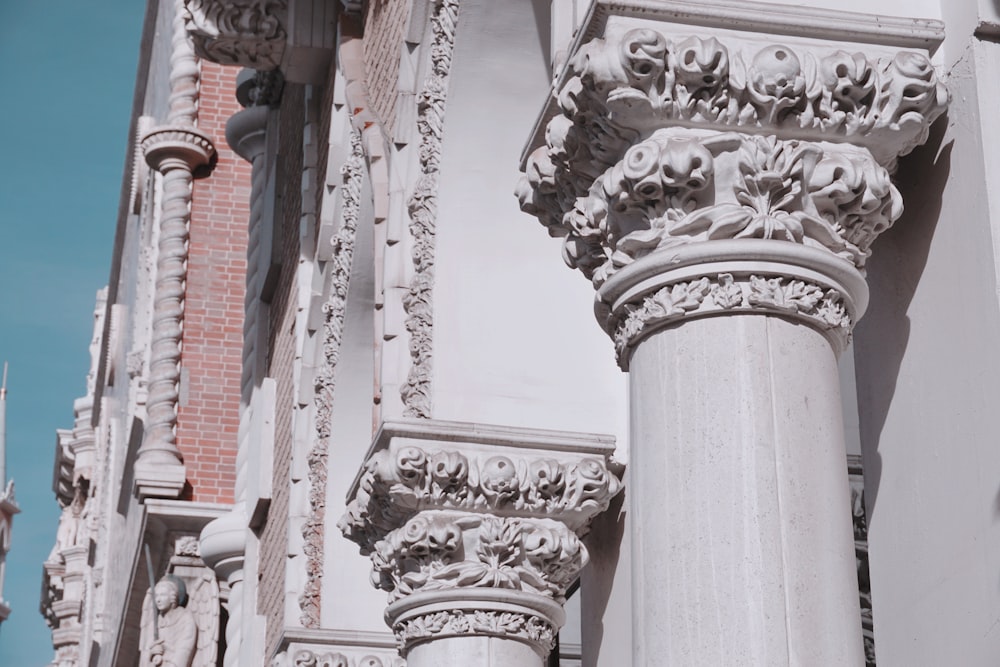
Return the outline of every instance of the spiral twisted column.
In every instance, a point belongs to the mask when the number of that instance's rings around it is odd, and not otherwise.
[[[186,478],[182,455],[176,443],[176,428],[188,250],[188,241],[193,178],[212,166],[216,154],[212,141],[195,127],[197,116],[199,70],[192,46],[185,30],[183,1],[175,0],[170,62],[170,80],[171,90],[167,123],[152,130],[142,138],[141,148],[148,164],[163,175],[163,195],[154,292],[146,424],[144,436],[134,467],[135,491],[139,498],[156,497],[176,498],[182,493]]]
[[[943,36],[940,23],[751,3],[692,3],[597,2],[575,53],[569,58],[524,158],[518,192],[522,207],[564,240],[564,259],[594,283],[597,320],[612,338],[620,366],[630,372],[630,473],[633,627],[633,665],[864,665],[837,362],[869,300],[863,270],[876,237],[901,216],[902,200],[890,177],[899,158],[927,139],[930,123],[944,111],[948,97],[927,56]],[[774,27],[795,38],[775,44]]]
[[[589,558],[580,538],[621,488],[620,472],[610,457],[614,447],[612,437],[422,420],[383,424],[338,527],[373,561],[372,584],[389,593],[385,619],[397,637],[399,650],[410,667],[457,667],[467,665],[543,667],[564,618],[565,593]]]

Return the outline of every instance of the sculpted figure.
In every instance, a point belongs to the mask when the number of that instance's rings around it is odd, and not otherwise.
[[[142,653],[140,663],[143,667],[151,666],[162,667],[192,667],[197,649],[198,627],[194,614],[187,608],[187,595],[185,583],[178,577],[167,575],[156,584],[152,593],[157,613],[146,615],[143,630]]]

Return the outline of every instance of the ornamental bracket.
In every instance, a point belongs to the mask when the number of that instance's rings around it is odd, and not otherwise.
[[[325,83],[336,37],[337,0],[184,0],[185,24],[199,57],[224,65],[235,65],[263,71],[280,69],[286,80],[295,83]]]

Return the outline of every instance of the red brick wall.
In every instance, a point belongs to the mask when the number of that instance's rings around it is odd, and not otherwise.
[[[184,457],[190,487],[188,499],[205,502],[233,502],[237,440],[245,282],[248,209],[251,177],[249,164],[231,151],[225,141],[225,122],[241,108],[235,98],[235,76],[239,68],[222,66],[203,61],[198,127],[214,141],[219,159],[210,177],[195,181],[192,204],[181,364],[183,385],[177,425],[178,445]]]

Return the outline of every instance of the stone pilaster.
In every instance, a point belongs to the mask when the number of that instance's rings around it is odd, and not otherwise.
[[[372,584],[390,593],[385,619],[396,635],[401,653],[410,667],[477,664],[542,666],[564,619],[562,605],[568,588],[589,558],[581,539],[594,516],[603,511],[622,486],[610,457],[614,443],[607,437],[423,420],[384,424],[353,490],[347,512],[339,524],[346,537],[358,543],[373,562]]]
[[[948,96],[929,61],[929,51],[943,38],[940,23],[751,3],[614,2],[597,0],[529,145],[518,192],[523,209],[537,216],[553,235],[565,237],[564,258],[595,284],[597,320],[613,339],[619,363],[630,374],[634,664],[864,664],[836,361],[868,304],[863,271],[875,238],[901,216],[903,202],[891,179],[898,158],[926,140],[930,123],[944,110]]]

